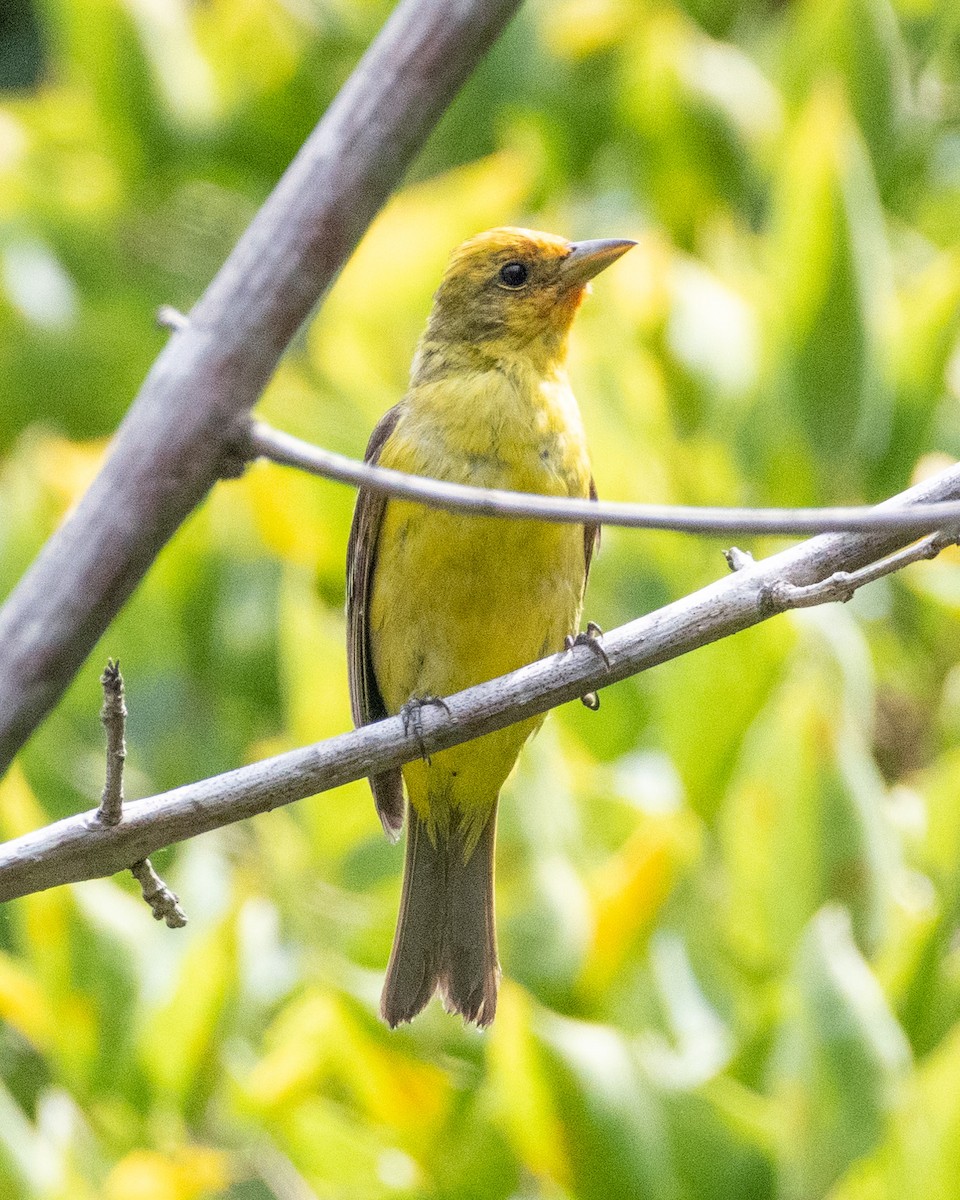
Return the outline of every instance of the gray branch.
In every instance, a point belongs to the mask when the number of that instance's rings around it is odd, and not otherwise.
[[[825,534],[754,564],[742,560],[738,570],[703,589],[605,635],[603,643],[609,667],[585,644],[447,698],[445,706],[423,708],[421,729],[409,734],[398,716],[232,772],[125,805],[123,821],[112,828],[100,824],[94,811],[63,820],[0,846],[0,901],[58,885],[112,874],[170,844],[261,813],[498,729],[674,658],[768,619],[779,607],[771,601],[772,589],[784,584],[803,590],[840,572],[855,573],[896,553],[909,539],[903,532],[877,531],[866,534]],[[890,500],[890,504],[932,503],[960,498],[960,466],[956,466]]]
[[[115,614],[119,611],[160,550],[222,472],[238,432],[293,334],[334,278],[372,218],[399,180],[454,94],[518,7],[521,0],[402,0],[184,325],[163,314],[174,329],[114,440],[109,459],[76,509],[49,541],[0,612],[0,772],[54,704]]]
[[[883,530],[902,531],[915,536],[960,520],[960,500],[902,507],[890,501],[881,506],[806,508],[801,509],[683,506],[584,500],[469,486],[406,473],[359,461],[311,444],[254,420],[239,444],[241,457],[266,459],[322,477],[421,502],[427,506],[491,516],[541,520],[556,523],[592,522],[621,527],[669,530],[703,534],[730,533],[779,534]],[[733,557],[744,552],[732,548]]]

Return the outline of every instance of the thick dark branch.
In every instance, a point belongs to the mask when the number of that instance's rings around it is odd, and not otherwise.
[[[612,526],[668,530],[704,534],[736,533],[779,534],[882,530],[899,531],[915,536],[960,520],[960,501],[902,507],[891,500],[880,506],[785,509],[685,506],[586,500],[474,487],[407,473],[359,461],[316,446],[254,420],[242,445],[248,457],[260,457],[326,478],[418,501],[428,506],[482,515],[565,523],[593,522]]]
[[[266,383],[288,341],[336,275],[369,222],[397,183],[454,94],[518,7],[521,0],[403,0],[195,308],[159,356],[116,437],[108,461],[81,503],[48,543],[0,612],[0,771],[62,693],[83,660],[172,534],[211,487],[244,419]]]
[[[125,806],[121,823],[108,829],[91,812],[64,820],[0,846],[0,901],[61,884],[111,874],[167,845],[274,808],[503,727],[759,623],[789,604],[788,585],[802,590],[841,571],[853,573],[896,552],[908,539],[903,533],[825,534],[756,564],[738,560],[739,569],[710,586],[607,634],[603,640],[609,667],[587,645],[547,658],[513,673],[447,698],[446,705],[422,709],[422,730],[407,734],[402,718],[396,717],[260,763]],[[898,504],[960,499],[960,465],[891,500]],[[810,594],[799,592],[802,603]]]

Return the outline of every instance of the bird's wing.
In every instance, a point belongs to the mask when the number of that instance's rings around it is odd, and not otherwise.
[[[388,716],[376,679],[370,647],[368,622],[372,584],[376,565],[379,534],[387,499],[386,495],[360,487],[358,493],[347,550],[347,647],[352,718],[358,727]],[[396,841],[402,828],[404,808],[401,771],[398,767],[369,777],[377,810],[387,836]],[[383,416],[373,431],[364,456],[364,462],[376,463],[385,444],[395,428],[401,411],[397,404]]]
[[[599,546],[601,534],[601,527],[599,523],[589,522],[584,525],[585,572],[584,579],[584,592],[589,573],[593,555]],[[599,499],[594,479],[591,474],[589,485],[589,499],[595,502]]]

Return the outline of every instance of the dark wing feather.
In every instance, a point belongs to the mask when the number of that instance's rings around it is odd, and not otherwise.
[[[593,555],[599,546],[601,534],[601,527],[599,523],[589,522],[584,525],[585,574],[584,579],[584,590],[585,590]],[[591,475],[589,486],[589,499],[595,503],[598,499],[598,495],[594,479]]]
[[[375,676],[370,648],[368,619],[372,583],[376,565],[378,540],[387,497],[383,494],[361,488],[358,492],[347,550],[347,644],[351,708],[355,725],[360,726],[382,719],[388,715]],[[401,770],[395,768],[369,777],[378,814],[388,837],[396,841],[402,828],[404,808]],[[396,427],[401,411],[398,404],[383,416],[372,433],[364,458],[365,462],[376,463],[384,445]]]

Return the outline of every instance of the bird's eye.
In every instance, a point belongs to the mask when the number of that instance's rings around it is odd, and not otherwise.
[[[522,262],[514,261],[505,264],[499,271],[499,281],[505,287],[513,289],[519,289],[526,283],[529,273],[528,267]]]

